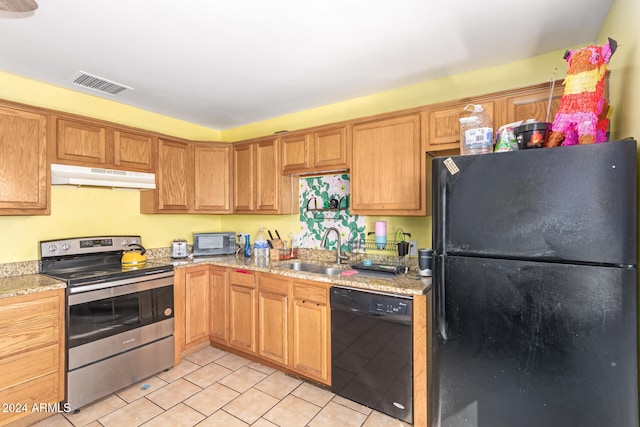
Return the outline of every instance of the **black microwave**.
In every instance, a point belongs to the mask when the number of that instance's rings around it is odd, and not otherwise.
[[[193,233],[193,256],[209,256],[235,254],[237,248],[235,232],[209,232],[205,233]]]

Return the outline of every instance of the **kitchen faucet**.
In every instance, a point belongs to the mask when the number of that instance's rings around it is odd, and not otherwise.
[[[320,245],[321,247],[325,247],[326,243],[327,237],[331,231],[335,232],[337,236],[337,249],[336,264],[340,264],[344,261],[349,260],[348,256],[341,253],[341,238],[340,233],[338,229],[334,227],[329,227],[325,232],[322,238]]]

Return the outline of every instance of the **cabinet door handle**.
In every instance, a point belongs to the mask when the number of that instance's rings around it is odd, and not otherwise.
[[[313,305],[318,307],[322,305],[319,303],[314,302],[305,300],[301,300],[302,304],[308,304]]]
[[[252,274],[251,271],[245,270],[235,270],[236,273],[245,274]]]

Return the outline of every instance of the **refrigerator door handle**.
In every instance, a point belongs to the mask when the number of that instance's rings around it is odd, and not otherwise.
[[[445,237],[446,236],[447,222],[446,212],[447,204],[447,189],[446,180],[445,180],[441,190],[440,196],[441,200],[439,205],[440,209],[439,216],[440,214],[440,227],[435,230],[439,233],[440,250],[442,255],[445,255],[447,252]]]
[[[446,326],[445,305],[445,272],[444,265],[445,259],[442,255],[436,258],[435,268],[436,268],[435,274],[436,286],[435,292],[436,314],[437,329],[439,334],[444,341],[448,341],[448,335]]]

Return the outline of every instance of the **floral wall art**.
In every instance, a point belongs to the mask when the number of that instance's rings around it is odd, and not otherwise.
[[[348,174],[339,174],[311,177],[300,177],[300,239],[301,247],[308,248],[320,248],[320,243],[325,232],[329,227],[334,227],[340,231],[342,245],[341,250],[351,252],[351,247],[348,242],[358,239],[362,240],[365,236],[365,217],[350,214],[350,183]],[[329,234],[326,249],[336,249],[337,239],[334,232]]]

